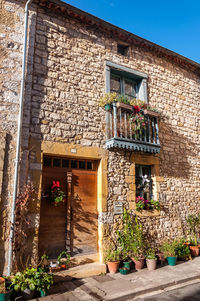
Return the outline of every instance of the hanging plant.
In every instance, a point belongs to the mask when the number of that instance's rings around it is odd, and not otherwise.
[[[50,201],[56,206],[60,204],[61,203],[65,202],[65,195],[63,191],[61,189],[60,182],[58,181],[53,181],[53,182],[50,189]]]
[[[131,124],[132,132],[137,135],[138,138],[142,135],[143,131],[146,127],[146,120],[143,112],[139,106],[134,106],[134,113],[131,114],[129,118],[129,123]]]

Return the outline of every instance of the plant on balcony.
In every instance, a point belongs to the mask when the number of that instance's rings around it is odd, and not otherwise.
[[[99,105],[100,107],[104,107],[106,109],[104,110],[109,110],[112,103],[115,102],[116,102],[117,96],[117,94],[115,93],[105,93],[103,97],[101,98],[100,99]]]
[[[53,182],[50,188],[50,201],[56,206],[60,204],[61,203],[65,202],[65,195],[63,191],[61,190],[61,186],[59,181],[53,181]]]
[[[129,122],[131,126],[132,131],[137,137],[138,139],[141,135],[142,137],[143,132],[146,127],[146,120],[144,114],[141,110],[139,106],[134,106],[134,113],[130,114],[129,118]]]
[[[160,206],[159,201],[151,200],[146,200],[142,197],[138,196],[136,199],[136,211],[147,210],[160,210]]]

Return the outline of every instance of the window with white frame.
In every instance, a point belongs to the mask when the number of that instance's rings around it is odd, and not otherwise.
[[[136,186],[136,197],[141,196],[139,197],[143,197],[146,200],[151,200],[152,198],[152,186],[151,169],[151,165],[136,165],[136,174],[135,178]]]

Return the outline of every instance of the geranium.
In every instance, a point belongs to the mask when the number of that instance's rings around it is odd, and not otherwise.
[[[59,181],[53,181],[53,182],[50,189],[50,198],[51,202],[53,202],[55,206],[59,205],[61,203],[65,202],[65,195],[63,191],[61,190],[61,186]]]
[[[134,110],[135,113],[139,113],[141,109],[138,105],[134,105],[136,106],[133,106]]]
[[[149,200],[142,198],[144,197],[139,196],[137,197],[136,198],[136,211],[145,210],[154,210],[154,209],[158,210],[160,209],[160,205],[158,201],[153,200]]]

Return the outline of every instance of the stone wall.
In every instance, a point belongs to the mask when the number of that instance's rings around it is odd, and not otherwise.
[[[26,79],[26,86],[23,133],[23,147],[21,171],[21,176],[25,181],[27,168],[32,174],[41,170],[41,155],[38,155],[38,149],[42,150],[42,141],[67,144],[78,146],[105,148],[105,111],[98,106],[99,99],[105,91],[105,62],[110,61],[146,73],[148,77],[148,98],[150,105],[158,109],[161,113],[160,124],[160,135],[161,151],[159,156],[146,155],[147,159],[157,166],[156,176],[161,178],[155,182],[162,207],[159,215],[147,216],[139,216],[144,225],[145,230],[157,243],[167,237],[176,237],[183,234],[185,227],[185,218],[190,213],[199,211],[200,188],[199,141],[199,113],[200,78],[195,74],[162,57],[134,45],[130,46],[128,57],[117,53],[117,41],[102,31],[73,19],[40,7],[33,5],[30,15],[30,24],[28,59],[28,67]],[[24,2],[7,0],[3,2],[1,20],[3,30],[0,37],[3,39],[0,63],[2,70],[0,77],[1,87],[3,92],[0,96],[2,128],[11,135],[14,144],[18,106],[22,49],[23,13]],[[101,224],[104,238],[116,227],[116,222],[121,220],[121,216],[113,216],[113,201],[121,201],[135,213],[135,205],[134,165],[137,159],[128,151],[108,151],[108,164],[107,168],[108,184],[107,209],[102,210],[99,223]],[[38,219],[38,209],[33,206],[31,214],[36,214]],[[37,175],[36,187],[41,185],[41,178]],[[37,152],[32,143],[28,143],[29,139],[37,143]]]
[[[1,213],[0,220],[5,220],[7,231],[3,237],[6,241],[5,244],[1,243],[0,246],[0,252],[5,255],[0,257],[4,262],[7,258],[7,242],[9,229],[8,224],[8,220],[10,220],[10,212],[13,187],[13,181],[16,147],[16,140],[19,105],[20,88],[22,68],[22,57],[24,30],[24,13],[25,1],[3,0],[0,3],[0,109],[1,129],[6,135],[6,142],[5,153],[4,155],[0,149],[0,156],[4,156],[4,164],[1,201]],[[36,7],[33,5],[29,15],[29,19],[28,44],[27,55],[28,67],[26,71],[26,82],[24,111],[22,132],[23,134],[20,172],[21,174],[20,181],[22,186],[26,180],[28,164],[28,150],[30,115],[30,101],[32,81],[32,63],[34,51],[34,31],[36,18],[35,17],[35,11]],[[2,272],[3,264],[0,264],[0,273]]]
[[[160,241],[167,237],[176,237],[183,234],[183,230],[185,226],[185,217],[190,213],[199,211],[200,185],[199,174],[200,170],[199,161],[199,104],[200,80],[198,76],[191,72],[180,67],[164,58],[159,57],[136,46],[131,46],[128,57],[117,54],[117,41],[103,33],[93,30],[88,26],[58,14],[56,15],[44,9],[38,9],[34,64],[34,81],[32,93],[32,107],[31,136],[38,139],[91,146],[105,147],[105,111],[98,106],[99,97],[105,92],[105,60],[111,61],[148,74],[148,98],[150,105],[158,109],[161,113],[160,126],[160,135],[161,151],[159,157],[159,173],[161,177],[159,184],[159,200],[163,206],[160,215],[148,217],[139,217],[156,241]],[[113,201],[120,200],[128,207],[128,192],[130,194],[130,188],[125,179],[129,174],[130,167],[134,162],[131,158],[131,153],[122,151],[109,151],[108,170],[108,213],[104,213],[104,218],[100,220],[105,224],[109,224],[112,230],[114,220],[113,209]],[[134,200],[134,188],[132,194]]]

